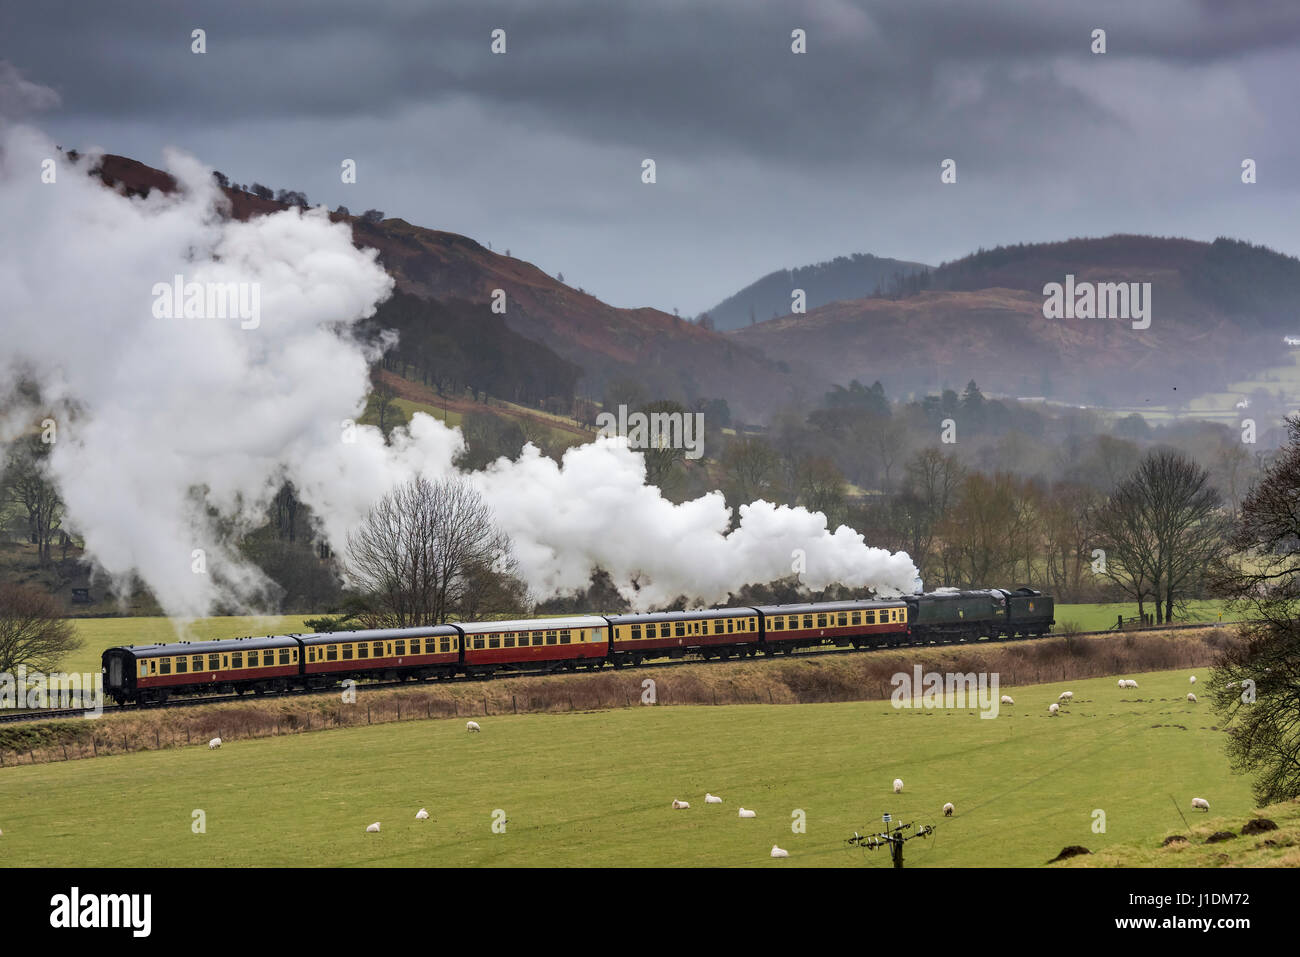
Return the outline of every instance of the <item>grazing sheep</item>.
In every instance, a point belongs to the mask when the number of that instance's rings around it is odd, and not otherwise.
[[[902,793],[904,785],[902,779],[895,779],[893,783],[893,792],[897,794],[898,793]]]
[[[780,848],[774,844],[770,856],[773,858],[788,858],[788,851]]]
[[[1058,699],[1060,701],[1064,701],[1068,702],[1072,700],[1073,696],[1073,691],[1066,691],[1062,692]]]
[[[366,829],[366,833],[380,833],[380,822],[376,822],[369,825]]]
[[[1049,707],[1049,712],[1054,715],[1059,712],[1059,705],[1056,703],[1052,703]]]
[[[1191,675],[1189,678],[1189,683],[1194,684],[1196,683],[1197,679],[1195,675]]]
[[[1127,680],[1123,679],[1118,680],[1118,687],[1122,689],[1127,687]]]
[[[1192,807],[1202,809],[1208,812],[1210,808],[1208,801],[1202,798],[1196,797],[1191,800]]]
[[[1189,692],[1186,697],[1189,702],[1193,703],[1197,703],[1198,700],[1195,694]]]
[[[470,732],[480,732],[481,730],[480,725],[475,721],[471,720],[467,722],[466,729]]]
[[[672,803],[672,809],[688,809],[690,806],[688,802],[678,800],[674,799]]]
[[[429,815],[426,809],[421,808],[414,817],[418,820],[425,820],[429,818]]]
[[[723,799],[719,797],[706,792],[706,797],[705,799],[707,804],[719,804],[723,803]]]
[[[1137,681],[1130,678],[1128,684],[1129,688],[1133,689],[1137,689],[1139,686]]]
[[[1006,705],[1014,705],[1015,703],[1012,697],[1008,695],[1003,695],[1000,700],[1001,704]]]
[[[943,808],[943,812],[945,817],[951,817],[954,811],[954,805],[950,802],[944,804]]]
[[[209,741],[208,746],[210,750],[219,749],[222,745],[222,739],[219,737],[215,737]]]
[[[739,818],[756,818],[756,812],[752,810],[748,810],[742,807],[739,810]]]

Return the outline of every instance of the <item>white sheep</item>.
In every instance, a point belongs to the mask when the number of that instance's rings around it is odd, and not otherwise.
[[[1132,689],[1138,689],[1139,686],[1137,680],[1129,679],[1128,683],[1128,687]]]
[[[944,816],[949,817],[953,815],[954,809],[954,805],[950,802],[943,804],[943,810]]]
[[[1118,682],[1118,687],[1122,689],[1127,687],[1127,680],[1121,678]]]
[[[1059,705],[1056,703],[1051,703],[1048,710],[1051,714],[1056,715],[1059,711]]]
[[[1001,704],[1006,705],[1014,705],[1015,703],[1012,697],[1008,695],[1003,695],[1000,700]]]
[[[739,810],[739,818],[756,818],[756,811],[746,809],[742,807]]]
[[[1072,700],[1073,696],[1073,691],[1066,691],[1061,693],[1058,699],[1060,701],[1064,701],[1068,702]]]
[[[688,802],[678,800],[674,799],[672,803],[672,809],[688,809],[690,806]]]
[[[1193,703],[1197,703],[1198,700],[1195,694],[1189,692],[1186,697],[1189,702]]]
[[[219,737],[215,737],[209,741],[208,746],[210,750],[219,749],[222,745],[222,739]]]
[[[895,779],[893,783],[893,792],[897,794],[898,793],[902,793],[904,785],[902,779]]]
[[[429,818],[429,814],[425,808],[421,808],[414,817],[418,820],[425,820]]]
[[[778,846],[774,845],[770,855],[773,858],[788,858],[789,855],[787,850],[779,848]]]
[[[1191,684],[1195,684],[1197,680],[1196,676],[1192,674],[1189,678],[1189,683]]]
[[[380,833],[380,822],[376,822],[369,825],[366,829],[366,833]]]
[[[707,804],[719,804],[723,803],[723,800],[720,796],[716,796],[706,792],[706,796],[705,799]]]
[[[481,730],[480,725],[475,721],[471,720],[467,722],[466,728],[468,732],[480,732]]]
[[[1208,812],[1210,808],[1208,801],[1202,798],[1194,797],[1191,802],[1193,808],[1197,808],[1202,809]]]

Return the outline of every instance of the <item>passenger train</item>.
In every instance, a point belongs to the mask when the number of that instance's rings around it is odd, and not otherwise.
[[[568,670],[636,666],[647,660],[693,656],[705,659],[787,654],[797,649],[824,645],[863,648],[1043,636],[1054,626],[1054,599],[1031,588],[967,590],[948,589],[893,599],[740,607],[705,610],[447,624],[413,628],[284,635],[108,648],[102,655],[105,692],[118,703],[158,704],[173,696],[206,693],[268,693],[332,687],[345,679],[421,680],[488,676],[503,672]]]

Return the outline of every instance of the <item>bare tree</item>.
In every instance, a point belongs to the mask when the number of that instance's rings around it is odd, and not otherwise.
[[[34,671],[51,672],[57,669],[62,658],[81,644],[72,625],[63,617],[58,602],[47,592],[33,586],[8,583],[0,585],[0,672],[14,672],[20,664]]]
[[[720,463],[724,473],[726,489],[729,499],[734,505],[747,504],[759,499],[770,500],[775,497],[781,474],[780,458],[774,449],[760,438],[752,437],[736,438],[726,445]]]
[[[494,576],[514,577],[516,566],[509,538],[499,529],[489,507],[467,481],[459,476],[432,480],[420,475],[388,494],[372,508],[358,530],[349,535],[346,567],[353,582],[368,598],[373,611],[372,624],[399,627],[439,624],[467,606],[484,612],[484,590]]]
[[[1219,580],[1247,612],[1248,622],[1240,626],[1240,641],[1229,646],[1219,657],[1210,682],[1214,692],[1213,707],[1230,725],[1226,749],[1235,771],[1259,774],[1253,789],[1260,805],[1300,797],[1300,619],[1300,432],[1300,418],[1288,418],[1289,444],[1241,503],[1240,516],[1230,538],[1237,566]]]
[[[50,447],[40,442],[38,437],[16,443],[12,448],[0,485],[0,489],[7,499],[27,512],[28,540],[36,546],[39,565],[48,566],[51,562],[51,547],[55,533],[61,525],[64,507],[58,492],[45,475],[45,459]]]
[[[1105,552],[1105,575],[1138,603],[1141,615],[1147,598],[1155,598],[1157,622],[1170,620],[1175,603],[1200,590],[1208,575],[1223,558],[1225,547],[1225,528],[1219,493],[1209,485],[1208,472],[1181,454],[1167,449],[1150,451],[1133,474],[1118,485],[1096,517],[1096,542]]]

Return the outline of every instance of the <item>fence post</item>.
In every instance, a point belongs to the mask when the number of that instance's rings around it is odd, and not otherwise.
[[[516,696],[512,694],[512,707],[514,712],[517,716],[518,711],[517,704],[517,700]]]

